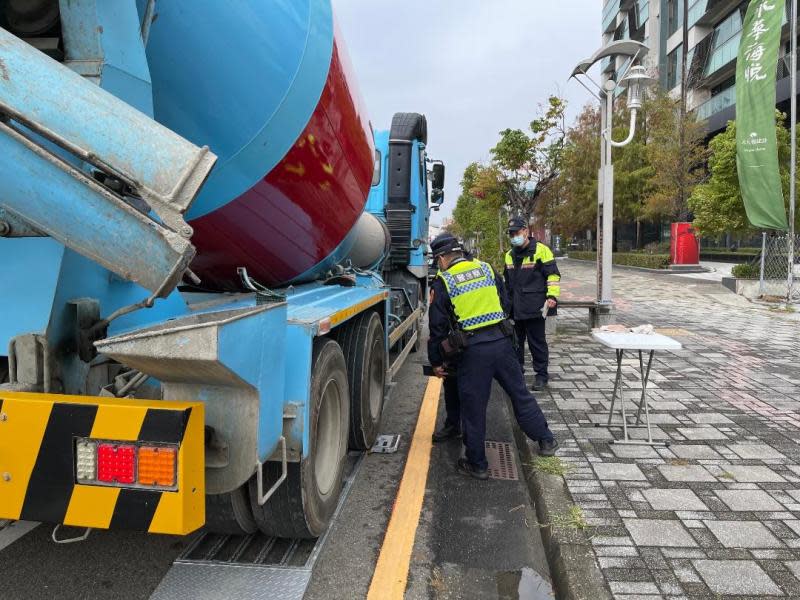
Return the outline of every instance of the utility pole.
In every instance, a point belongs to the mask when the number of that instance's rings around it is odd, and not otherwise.
[[[791,302],[794,282],[795,221],[796,199],[796,156],[797,88],[797,0],[791,0],[791,36],[790,45],[791,57],[790,66],[791,70],[790,113],[791,122],[790,127],[791,134],[790,149],[790,183],[789,214],[788,251],[787,302]]]

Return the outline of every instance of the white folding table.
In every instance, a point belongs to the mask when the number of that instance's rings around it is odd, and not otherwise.
[[[623,439],[611,442],[618,444],[662,446],[668,446],[669,442],[659,442],[653,441],[652,436],[647,398],[647,388],[653,356],[656,350],[681,350],[681,343],[667,336],[659,334],[645,334],[629,332],[617,332],[593,331],[592,336],[595,340],[616,351],[617,367],[615,382],[610,406],[607,426],[611,427],[615,403],[618,395],[621,410],[623,433]],[[639,362],[639,371],[641,376],[642,386],[641,396],[637,406],[635,426],[639,426],[643,407],[648,435],[646,440],[633,440],[629,438],[627,417],[623,392],[622,369],[623,354],[627,350],[638,352]],[[643,359],[643,352],[649,352],[646,368]]]

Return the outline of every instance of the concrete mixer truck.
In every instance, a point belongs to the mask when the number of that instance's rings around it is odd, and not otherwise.
[[[0,3],[0,467],[0,519],[22,519],[87,528],[118,528],[184,535],[204,525],[213,531],[313,538],[324,532],[338,501],[347,449],[369,449],[375,440],[390,380],[406,356],[417,348],[426,297],[428,217],[443,200],[444,165],[426,157],[427,125],[420,113],[397,113],[388,131],[372,131],[328,0],[197,2],[186,0],[7,0]]]

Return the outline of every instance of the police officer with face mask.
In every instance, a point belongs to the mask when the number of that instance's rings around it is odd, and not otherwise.
[[[539,442],[540,455],[553,456],[558,445],[536,400],[526,388],[522,371],[516,356],[512,340],[513,331],[508,322],[502,305],[505,292],[502,280],[496,277],[492,267],[484,262],[466,259],[460,242],[448,232],[432,240],[431,249],[440,272],[432,284],[429,317],[430,335],[428,345],[429,360],[437,376],[446,377],[445,361],[457,362],[457,377],[465,451],[465,457],[458,460],[457,469],[460,473],[484,480],[488,478],[485,448],[486,410],[494,378],[510,397],[515,416],[522,430],[532,439]]]
[[[531,352],[535,377],[534,390],[541,390],[546,387],[549,379],[548,372],[549,352],[545,332],[545,319],[542,310],[555,311],[560,293],[560,274],[552,250],[544,244],[531,237],[526,221],[518,216],[508,221],[508,233],[512,248],[505,255],[504,278],[511,306],[510,315],[514,319],[517,338],[518,363],[524,367],[524,352],[526,339]]]

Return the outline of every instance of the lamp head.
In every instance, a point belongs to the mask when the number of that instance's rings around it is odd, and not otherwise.
[[[653,84],[656,80],[647,75],[645,67],[640,65],[631,67],[627,75],[620,81],[620,85],[627,89],[627,104],[629,109],[637,109],[641,108],[647,87]]]

